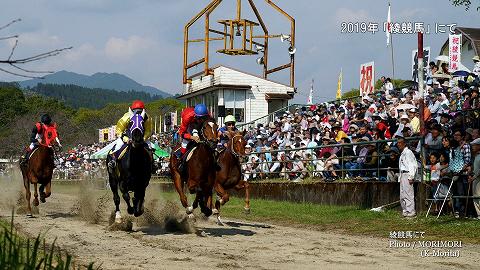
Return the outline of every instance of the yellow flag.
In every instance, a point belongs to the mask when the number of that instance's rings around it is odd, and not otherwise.
[[[341,93],[342,91],[341,92],[342,84],[342,78],[343,74],[342,76],[343,71],[341,70],[338,80],[337,88],[336,99],[341,99],[342,95]]]

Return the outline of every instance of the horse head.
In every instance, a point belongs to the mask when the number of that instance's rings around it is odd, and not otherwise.
[[[132,142],[133,147],[136,147],[144,144],[144,136],[145,130],[144,126],[145,116],[146,114],[144,109],[140,114],[133,114],[130,119],[129,130],[130,135]]]
[[[239,157],[243,157],[246,155],[245,151],[245,147],[247,143],[244,137],[244,133],[236,132],[227,132],[227,137],[228,135],[229,141],[227,147],[235,156]]]
[[[201,136],[202,141],[206,142],[212,149],[215,149],[217,145],[218,139],[218,127],[213,118],[209,118],[202,123],[200,136]]]

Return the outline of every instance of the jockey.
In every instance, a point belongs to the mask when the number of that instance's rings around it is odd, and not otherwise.
[[[238,130],[235,126],[236,121],[234,116],[232,115],[227,115],[225,118],[224,124],[225,124],[223,127],[219,128],[218,133],[219,142],[218,147],[220,150],[222,147],[226,147],[226,146],[228,142],[228,137],[226,134],[229,132],[234,132]]]
[[[116,125],[116,134],[117,138],[115,144],[110,152],[113,159],[108,163],[109,168],[113,169],[116,165],[116,161],[118,157],[115,153],[120,152],[117,150],[123,149],[124,145],[128,144],[130,139],[127,133],[128,126],[130,122],[131,117],[135,114],[140,114],[146,109],[143,101],[139,100],[135,100],[129,108],[128,112],[125,113],[118,121]],[[152,134],[152,128],[151,121],[147,113],[145,113],[144,124],[145,129],[144,132],[144,138],[146,145],[147,150],[151,150],[149,144],[147,141]]]
[[[182,142],[180,150],[180,153],[176,153],[179,159],[186,153],[188,144],[191,141],[199,142],[200,140],[197,129],[192,129],[191,124],[196,121],[200,121],[206,117],[210,117],[207,107],[203,104],[199,104],[194,107],[196,108],[189,107],[184,109],[181,114],[181,125],[178,132],[181,139],[182,137]]]
[[[29,154],[37,147],[41,144],[45,144],[50,145],[53,140],[55,140],[61,148],[61,144],[58,138],[58,133],[56,129],[56,123],[52,122],[51,118],[47,113],[41,116],[40,122],[36,123],[31,132],[30,141],[31,142],[29,146],[22,157],[20,163],[23,164],[27,162]]]

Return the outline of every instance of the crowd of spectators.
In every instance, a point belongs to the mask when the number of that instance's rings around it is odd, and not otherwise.
[[[384,141],[400,137],[412,138],[408,146],[419,158],[422,147],[419,138],[424,135],[424,159],[418,161],[429,166],[432,181],[437,162],[452,170],[443,170],[441,175],[447,175],[449,171],[456,171],[459,166],[465,172],[470,161],[469,143],[479,137],[480,112],[479,93],[480,78],[473,73],[466,77],[453,77],[448,74],[433,76],[436,72],[434,64],[430,66],[426,89],[424,103],[425,134],[420,131],[420,96],[415,83],[411,82],[396,89],[389,78],[382,77],[382,87],[370,95],[358,98],[306,106],[300,106],[278,114],[267,123],[259,123],[249,128],[246,137],[248,141],[246,149],[248,155],[242,166],[245,179],[286,178],[297,182],[308,177],[318,177],[330,181],[340,178],[348,178],[361,180],[376,179],[383,181],[396,181],[398,174],[398,159],[401,154],[394,141]],[[462,162],[464,166],[452,165]],[[349,143],[362,143],[353,145]]]
[[[105,176],[106,168],[104,160],[91,159],[92,155],[101,149],[107,144],[104,143],[96,143],[89,145],[85,145],[79,144],[66,151],[58,152],[55,161],[54,179],[78,180],[83,179],[93,179]]]
[[[94,179],[105,178],[107,174],[105,160],[103,159],[92,158],[92,155],[108,145],[108,141],[104,143],[96,143],[88,145],[84,145],[80,144],[65,151],[59,152],[55,160],[56,167],[54,171],[54,178],[59,179],[71,179],[75,180],[82,179]],[[159,145],[159,147],[169,152],[170,148],[171,135],[165,134],[153,134],[150,141]],[[168,159],[163,159],[159,162],[157,174],[164,175],[168,174]]]

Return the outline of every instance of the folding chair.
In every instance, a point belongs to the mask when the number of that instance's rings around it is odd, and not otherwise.
[[[448,200],[446,199],[450,199],[451,202],[452,200],[452,207],[453,205],[453,204],[451,192],[450,192],[454,182],[457,181],[458,181],[458,176],[455,176],[452,179],[449,186],[447,193],[444,198],[442,205],[436,219],[438,219],[441,214],[446,201]],[[456,177],[457,177],[457,180],[452,180]],[[438,189],[437,190],[438,192]],[[428,213],[427,214],[428,216]]]

